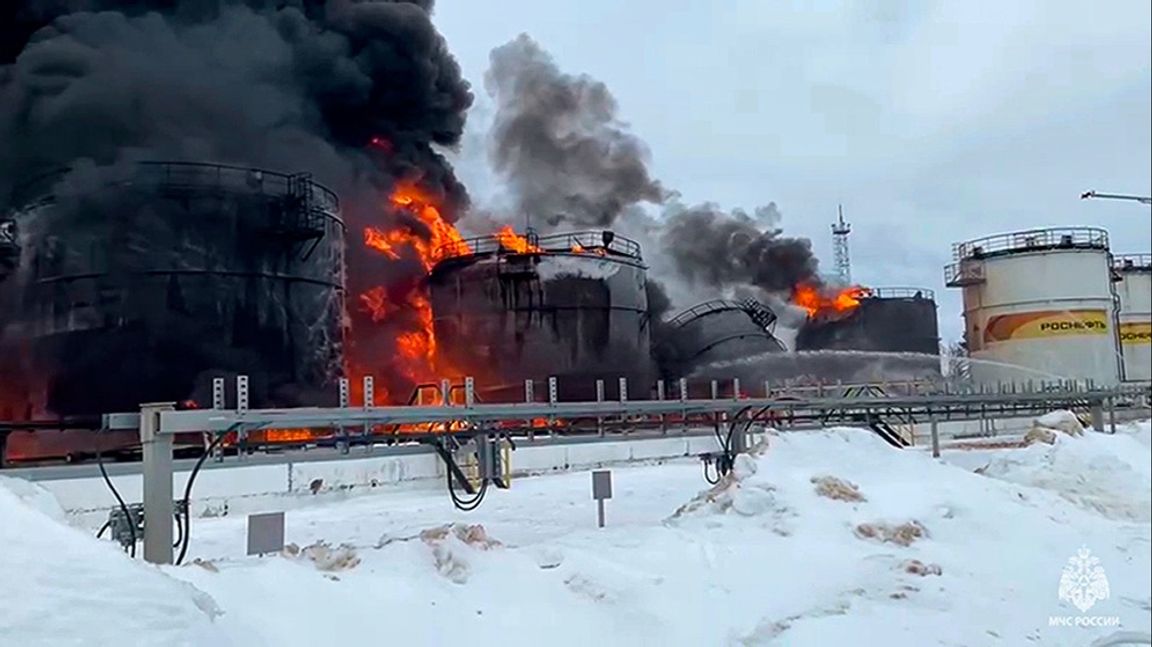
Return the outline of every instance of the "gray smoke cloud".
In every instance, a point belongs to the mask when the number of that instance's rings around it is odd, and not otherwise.
[[[523,35],[491,52],[489,70],[485,78],[487,90],[497,104],[490,151],[493,166],[509,185],[521,214],[530,215],[534,224],[546,229],[609,226],[631,206],[643,202],[662,203],[668,194],[651,175],[647,167],[648,151],[644,143],[617,120],[617,102],[603,83],[582,75],[572,76],[562,73],[550,55],[527,35]]]
[[[669,255],[678,274],[691,283],[719,290],[741,286],[754,286],[770,294],[788,293],[799,282],[818,282],[818,259],[813,255],[809,239],[784,237],[779,226],[781,215],[774,202],[747,212],[738,209],[727,213],[711,203],[689,207],[674,205],[668,209],[662,235],[663,251]]]
[[[707,298],[727,297],[786,298],[798,282],[820,283],[817,262],[808,239],[785,237],[780,229],[781,215],[774,202],[748,213],[741,210],[726,211],[714,204],[684,205],[676,194],[651,176],[647,146],[618,119],[616,101],[604,84],[587,76],[563,74],[550,55],[528,36],[524,35],[492,51],[485,86],[496,104],[488,142],[491,165],[511,190],[517,224],[527,215],[534,227],[550,230],[608,226],[643,243],[652,274],[663,283],[660,293]],[[655,205],[659,213],[653,214],[647,205]]]

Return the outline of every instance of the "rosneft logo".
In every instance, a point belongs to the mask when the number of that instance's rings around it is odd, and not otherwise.
[[[1102,331],[1107,331],[1107,324],[1103,321],[1091,320],[1087,321],[1071,320],[1063,321],[1050,321],[1039,324],[1039,332],[1050,332],[1055,333],[1069,331],[1082,331],[1089,332],[1097,330]]]
[[[1122,345],[1143,345],[1152,344],[1152,322],[1128,322],[1120,324],[1120,340]]]
[[[1001,315],[990,318],[984,331],[983,340],[985,344],[1014,340],[1066,336],[1105,335],[1109,333],[1109,313],[1104,310],[1061,310],[1059,311],[1042,311]]]

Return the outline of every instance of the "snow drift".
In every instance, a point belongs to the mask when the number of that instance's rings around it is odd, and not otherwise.
[[[213,622],[220,611],[210,596],[143,563],[129,559],[112,542],[99,542],[86,532],[63,524],[63,515],[50,493],[23,480],[0,477],[0,638],[0,644],[27,647],[42,645],[229,645],[233,642]]]
[[[980,470],[933,459],[925,452],[893,450],[868,431],[847,428],[774,434],[743,457],[717,486],[702,490],[698,462],[616,468],[607,528],[597,530],[585,472],[521,480],[466,516],[453,510],[442,492],[397,490],[288,512],[288,539],[304,546],[339,547],[317,555],[304,548],[296,556],[243,557],[243,520],[227,517],[199,521],[192,556],[210,559],[210,566],[151,570],[28,507],[3,490],[0,505],[21,511],[0,532],[7,551],[0,567],[36,584],[18,616],[0,616],[0,636],[20,636],[21,644],[108,643],[289,645],[393,643],[413,646],[496,641],[512,645],[855,645],[987,645],[1087,645],[1110,636],[1152,634],[1152,561],[1147,506],[1148,425],[1113,436],[1090,432],[1031,447],[981,455]],[[1110,596],[1095,603],[1088,615],[1116,619],[1112,627],[1055,626],[1050,617],[1081,617],[1081,611],[1057,595],[1065,565],[1086,547],[1108,575]],[[99,635],[75,629],[98,617]],[[347,557],[326,568],[333,550]],[[25,534],[53,537],[48,543],[25,538]],[[214,602],[225,614],[212,619]],[[177,584],[166,573],[196,587]]]

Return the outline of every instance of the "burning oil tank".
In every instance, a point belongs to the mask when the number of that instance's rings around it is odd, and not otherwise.
[[[1144,382],[1152,381],[1152,254],[1116,256],[1113,266],[1116,282],[1116,291],[1119,297],[1119,335],[1124,368],[1125,381]]]
[[[818,350],[859,351],[879,353],[910,353],[928,355],[939,355],[939,341],[937,307],[934,294],[931,290],[920,288],[872,288],[859,301],[859,307],[831,318],[816,318],[808,320],[797,334],[796,351]]]
[[[1121,375],[1120,359],[1108,235],[1103,229],[1079,227],[1030,230],[998,235],[957,244],[953,248],[954,262],[945,269],[946,285],[963,288],[965,336],[971,362],[970,373],[977,382],[1066,379],[1092,380],[1098,385],[1116,385]]]
[[[502,235],[471,239],[440,252],[441,259],[432,269],[429,282],[439,362],[462,374],[474,376],[481,393],[494,400],[522,397],[524,381],[557,377],[561,399],[595,399],[596,379],[604,380],[606,397],[617,397],[618,378],[627,377],[632,394],[646,393],[652,381],[645,268],[638,243],[608,231],[578,232],[537,237],[530,232],[522,238],[508,231]]]
[[[679,314],[667,322],[663,339],[657,345],[656,354],[659,359],[662,376],[670,379],[689,375],[697,368],[720,362],[744,359],[785,350],[784,346],[772,333],[777,317],[768,307],[752,299],[742,301],[712,300],[695,306]]]
[[[33,410],[65,415],[134,410],[147,401],[208,400],[213,375],[249,374],[252,406],[286,406],[319,401],[341,372],[344,228],[336,195],[307,176],[209,164],[165,162],[49,174],[28,184],[15,194],[0,245],[9,259],[17,257],[0,286],[0,343],[9,362],[0,373],[17,378]]]

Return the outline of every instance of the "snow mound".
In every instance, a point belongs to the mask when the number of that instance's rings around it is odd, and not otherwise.
[[[870,644],[892,647],[942,647],[946,645],[1032,645],[1082,647],[1116,630],[1147,633],[1152,623],[1150,525],[1104,519],[1051,491],[985,476],[932,458],[926,451],[893,449],[868,430],[842,428],[771,435],[772,447],[760,446],[715,487],[700,493],[698,464],[618,467],[619,485],[607,528],[594,528],[585,472],[526,480],[472,515],[486,526],[442,523],[459,518],[440,492],[387,499],[388,514],[365,519],[365,505],[341,501],[312,520],[358,546],[368,546],[385,530],[375,550],[361,550],[362,565],[339,580],[285,559],[255,560],[239,556],[213,573],[198,567],[173,570],[214,594],[230,612],[219,624],[232,627],[252,645],[368,644],[379,639],[379,627],[364,618],[386,619],[390,642],[407,645],[452,645],[478,641],[554,645],[784,645],[799,647]],[[1060,573],[1085,545],[1108,573],[1111,596],[1091,609],[1093,615],[1121,618],[1118,627],[1052,626],[1048,618],[1079,617],[1080,610],[1059,596]],[[1073,438],[1061,433],[1057,445],[1009,450],[1016,455],[1042,458],[1047,450],[1082,452],[1100,440],[1102,455],[1123,455],[1135,439],[1094,434]],[[821,495],[813,480],[829,476],[854,487],[867,497],[851,503]],[[237,553],[243,542],[243,524],[224,519],[202,522],[224,528]],[[910,537],[909,543],[857,538],[855,528],[869,523],[877,536]],[[485,527],[498,529],[506,548],[487,534]]]
[[[1055,410],[1034,419],[1034,427],[1049,429],[1062,432],[1070,436],[1084,436],[1085,428],[1075,413],[1068,410]]]
[[[866,500],[856,484],[828,475],[812,477],[811,482],[816,486],[815,490],[818,495],[835,500],[850,502],[861,502]]]
[[[864,539],[873,539],[883,542],[895,543],[901,546],[909,546],[916,541],[927,536],[927,530],[918,522],[914,520],[894,525],[882,522],[871,522],[858,524],[854,530],[857,537]]]
[[[67,515],[56,499],[49,491],[37,484],[26,480],[0,475],[0,489],[5,489],[26,505],[56,521],[66,523]]]
[[[752,482],[752,478],[757,473],[758,467],[757,458],[765,453],[767,446],[765,442],[744,454],[736,456],[732,470],[710,489],[702,492],[676,510],[669,521],[691,516],[703,516],[727,513],[731,511],[743,516],[757,516],[773,508],[774,501],[771,487]]]
[[[934,575],[942,575],[942,568],[937,564],[927,564],[916,559],[910,559],[902,563],[901,567],[904,572],[921,576]]]
[[[1140,436],[1141,426],[1125,428],[1127,432],[1114,434],[1091,433],[1081,436],[1062,436],[1051,444],[1036,444],[1023,449],[999,451],[978,473],[997,479],[1050,490],[1081,507],[1108,518],[1144,522],[1152,521],[1152,452]]]
[[[220,611],[213,599],[189,584],[173,579],[158,569],[128,558],[111,542],[101,541],[54,518],[60,507],[35,486],[17,479],[4,478],[0,486],[0,598],[4,600],[0,620],[0,643],[30,647],[40,645],[231,645],[214,621]]]
[[[478,551],[485,551],[502,546],[500,542],[488,536],[484,527],[479,524],[472,525],[453,523],[424,530],[420,534],[420,539],[431,548],[435,567],[440,574],[457,584],[465,584],[471,575],[471,557]]]
[[[334,547],[323,541],[319,541],[302,548],[293,543],[284,548],[283,555],[290,558],[310,561],[315,565],[316,569],[327,572],[348,570],[356,567],[361,561],[354,547],[344,544]]]

